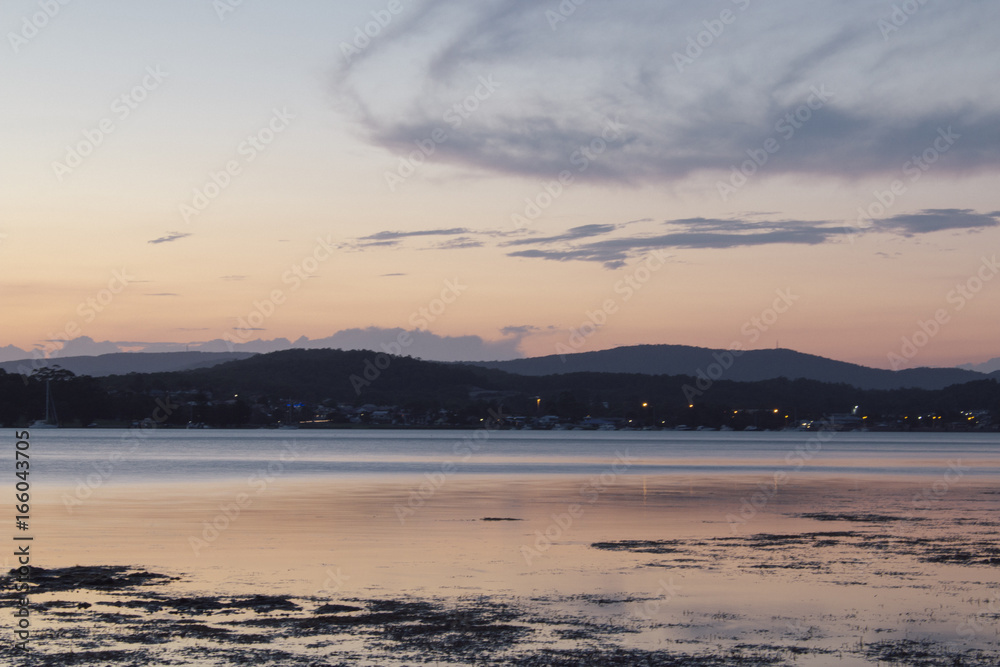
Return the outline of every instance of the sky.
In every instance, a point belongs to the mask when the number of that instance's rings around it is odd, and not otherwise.
[[[403,0],[353,1],[177,0],[167,3],[124,3],[105,0],[7,0],[1,7],[0,165],[0,359],[125,351],[268,350],[292,346],[369,348],[433,359],[504,359],[659,343],[747,349],[781,347],[881,368],[978,364],[999,356],[1000,214],[999,2],[723,0],[709,2],[577,0]]]

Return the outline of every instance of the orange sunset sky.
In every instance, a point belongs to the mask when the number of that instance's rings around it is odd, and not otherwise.
[[[917,336],[904,367],[980,363],[999,356],[1000,247],[1000,44],[1000,4],[988,2],[941,3],[749,1],[683,2],[392,0],[294,3],[185,0],[167,3],[9,1],[0,10],[3,33],[0,186],[1,359],[125,350],[278,349],[292,344],[379,348],[405,330],[422,330],[420,342],[405,353],[440,359],[492,359],[553,354],[564,344],[581,351],[644,343],[787,348],[882,368]],[[773,317],[778,292],[794,297]]]

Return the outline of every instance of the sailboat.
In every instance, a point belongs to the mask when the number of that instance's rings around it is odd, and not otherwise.
[[[35,421],[30,427],[31,429],[48,428],[58,428],[58,418],[56,414],[54,401],[51,396],[50,384],[50,380],[46,380],[46,394],[45,419]]]

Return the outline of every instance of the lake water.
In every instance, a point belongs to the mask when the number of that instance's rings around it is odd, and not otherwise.
[[[107,592],[86,589],[39,594],[36,601],[56,605],[35,620],[48,638],[42,649],[53,657],[88,646],[130,652],[142,644],[147,664],[449,664],[612,664],[661,664],[746,664],[863,666],[884,663],[1000,665],[1000,437],[994,434],[444,431],[128,431],[59,429],[31,432],[33,564],[49,567],[122,565],[177,577],[160,587]],[[301,609],[281,615],[244,609],[197,616],[169,607],[177,599],[216,600],[224,608],[259,593],[287,596]],[[316,613],[327,602],[371,611],[343,612],[317,625]],[[195,623],[210,642],[178,639]],[[146,647],[150,623],[170,630]],[[131,605],[146,611],[118,616],[103,613]],[[435,614],[458,620],[440,628],[428,620]],[[0,520],[12,526],[12,506],[0,510]],[[79,601],[94,605],[84,611],[64,611]]]
[[[32,451],[40,484],[66,485],[99,474],[107,484],[157,482],[223,481],[249,477],[268,469],[293,477],[388,477],[441,472],[444,466],[448,475],[589,475],[602,473],[619,455],[629,457],[628,475],[705,474],[743,475],[778,471],[852,475],[940,475],[954,460],[961,459],[971,476],[1000,475],[1000,436],[995,434],[861,433],[798,432],[760,433],[727,432],[457,431],[162,430],[158,431],[60,430],[35,431]]]

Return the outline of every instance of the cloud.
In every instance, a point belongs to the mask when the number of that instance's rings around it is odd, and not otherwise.
[[[117,344],[110,341],[97,342],[88,336],[81,336],[64,342],[57,355],[53,354],[49,357],[60,356],[58,357],[81,356],[95,356],[105,354],[122,352],[120,348]]]
[[[535,238],[519,239],[501,244],[507,246],[513,246],[530,244],[551,243],[576,240],[593,236],[603,235],[619,229],[623,225],[607,224],[589,224],[572,228],[566,232],[559,235],[541,238]]]
[[[478,248],[484,245],[483,241],[476,240],[468,236],[463,236],[440,243],[432,248],[438,250],[448,250],[461,249]]]
[[[433,0],[414,6],[365,51],[335,72],[334,87],[365,140],[394,154],[406,154],[438,128],[447,134],[429,161],[493,173],[552,179],[568,170],[575,180],[634,184],[667,182],[710,171],[727,173],[772,138],[779,145],[762,174],[822,175],[850,179],[865,175],[899,174],[902,163],[924,153],[950,127],[959,138],[932,168],[954,174],[995,169],[1000,163],[1000,94],[994,85],[996,53],[995,27],[1000,21],[1000,3],[926,3],[898,30],[885,33],[878,22],[890,20],[891,5],[855,0],[817,5],[785,0],[763,3],[726,3],[735,18],[719,35],[696,47],[707,22],[718,20],[719,8],[680,0],[591,1],[579,5],[562,21],[558,5],[523,1],[470,3],[457,0]],[[481,76],[495,81],[496,90],[457,122],[446,115],[455,103],[481,91]],[[391,92],[372,82],[392,80]]]
[[[235,344],[230,340],[220,339],[183,344],[171,343],[135,343],[129,346],[144,352],[185,350],[209,352],[235,351],[265,353],[295,348],[314,349],[327,348],[361,350],[367,350],[413,356],[429,360],[452,361],[506,360],[524,357],[519,348],[523,335],[506,335],[502,339],[490,341],[477,336],[441,336],[425,330],[407,330],[400,328],[367,327],[341,330],[328,337],[313,339],[303,336],[293,341],[286,338],[257,339]],[[263,331],[259,329],[249,328],[238,331]],[[409,341],[408,345],[401,345],[400,340]]]
[[[31,357],[30,353],[20,348],[13,345],[8,345],[0,348],[0,362],[23,360]]]
[[[975,230],[993,227],[1000,225],[1000,212],[981,214],[968,209],[953,209],[926,209],[918,213],[897,215],[887,218],[876,220],[873,225],[874,230],[898,233],[909,237],[914,235],[947,230]]]
[[[470,229],[462,228],[450,228],[446,229],[416,230],[412,231],[382,231],[357,239],[353,247],[360,248],[395,246],[405,239],[419,237],[446,236],[456,236],[470,233]]]
[[[466,228],[452,228],[436,230],[421,230],[408,232],[392,231],[381,231],[355,240],[349,247],[356,249],[368,249],[376,247],[399,247],[405,239],[438,236],[453,236],[457,237],[424,247],[428,250],[451,250],[483,247],[488,240],[501,239],[512,237],[523,237],[532,233],[526,230],[473,230]],[[647,219],[618,224],[591,224],[575,227],[560,235],[542,238],[521,238],[500,243],[501,246],[510,246],[574,240],[605,234],[638,222],[647,222]],[[390,273],[383,276],[406,275]]]
[[[671,230],[667,233],[648,233],[576,243],[589,235],[575,228],[562,235],[518,240],[502,244],[506,246],[535,246],[531,248],[509,252],[508,256],[561,261],[586,261],[601,262],[608,268],[617,268],[638,255],[657,249],[725,249],[775,244],[816,245],[850,236],[858,230],[842,222],[793,220],[755,220],[736,218],[710,218],[699,217],[664,221],[663,225]],[[975,230],[1000,226],[1000,212],[982,214],[969,209],[927,209],[918,213],[898,215],[877,221],[864,231],[892,233],[908,237],[945,230]],[[597,236],[619,228],[614,225],[589,225],[592,235]]]
[[[192,236],[192,233],[184,232],[168,232],[166,235],[149,241],[147,242],[151,244],[158,244],[172,242],[184,238]]]
[[[383,231],[358,239],[363,241],[372,240],[378,241],[393,240],[411,237],[449,235],[456,235],[469,233],[469,230],[465,228],[450,228],[448,229],[422,230],[412,231]]]
[[[501,329],[500,331],[503,336],[514,336],[521,338],[546,330],[555,330],[557,327],[551,326],[542,328],[532,325],[518,325],[516,326],[508,326]]]
[[[119,342],[120,346],[129,348],[129,352],[144,353],[156,353],[185,351],[198,352],[233,352],[231,351],[262,353],[291,349],[292,343],[286,338],[278,338],[266,341],[258,339],[234,345],[232,341],[220,338],[212,340],[185,343],[163,342],[133,342],[129,343]]]
[[[983,373],[992,373],[1000,371],[1000,357],[997,357],[982,363],[976,364],[969,363],[958,366],[960,368],[976,371]]]
[[[668,248],[685,249],[719,249],[772,244],[793,244],[816,245],[849,233],[850,229],[825,221],[801,221],[791,220],[755,222],[738,219],[689,218],[667,221],[663,224],[671,228],[671,232],[664,234],[647,233],[624,237],[609,238],[581,243],[565,242],[579,238],[586,238],[586,234],[573,234],[571,229],[567,234],[537,239],[528,239],[515,244],[543,246],[534,248],[509,252],[508,256],[562,261],[574,260],[599,262],[612,269],[622,266],[631,258],[655,250]],[[595,234],[606,230],[593,230]]]
[[[387,240],[385,241],[374,241],[355,244],[354,246],[346,246],[349,247],[353,247],[353,249],[373,248],[382,247],[394,247],[400,244],[400,240]]]
[[[395,353],[396,345],[400,348],[398,354],[440,361],[470,361],[515,359],[523,356],[518,349],[520,338],[508,338],[490,342],[476,335],[460,336],[441,336],[425,330],[407,330],[400,328],[367,327],[342,330],[326,338],[296,342],[296,346],[315,348],[327,347],[343,349],[356,349]],[[410,340],[409,345],[402,346],[401,341]]]
[[[862,231],[848,221],[822,220],[768,219],[774,213],[750,212],[740,217],[720,218],[696,217],[666,220],[656,224],[649,218],[620,223],[595,223],[573,227],[561,233],[545,236],[517,234],[520,238],[504,240],[512,234],[490,230],[478,232],[462,228],[409,233],[395,232],[380,232],[364,238],[395,238],[385,243],[400,244],[405,238],[438,235],[444,231],[457,237],[425,248],[429,250],[453,250],[485,247],[489,243],[508,249],[507,256],[558,261],[585,261],[602,263],[609,269],[619,268],[640,255],[659,249],[727,249],[768,245],[817,245],[838,240],[860,232],[882,232],[909,237],[944,230],[976,230],[1000,226],[1000,212],[978,213],[970,209],[949,208],[925,210],[878,220]]]
[[[526,232],[522,230],[474,230],[464,228],[451,228],[405,231],[385,230],[355,239],[341,247],[356,250],[364,250],[382,247],[398,248],[406,239],[434,237],[458,237],[442,241],[426,247],[426,249],[449,250],[475,248],[482,247],[484,242],[478,239],[504,238],[514,236],[523,236]]]

